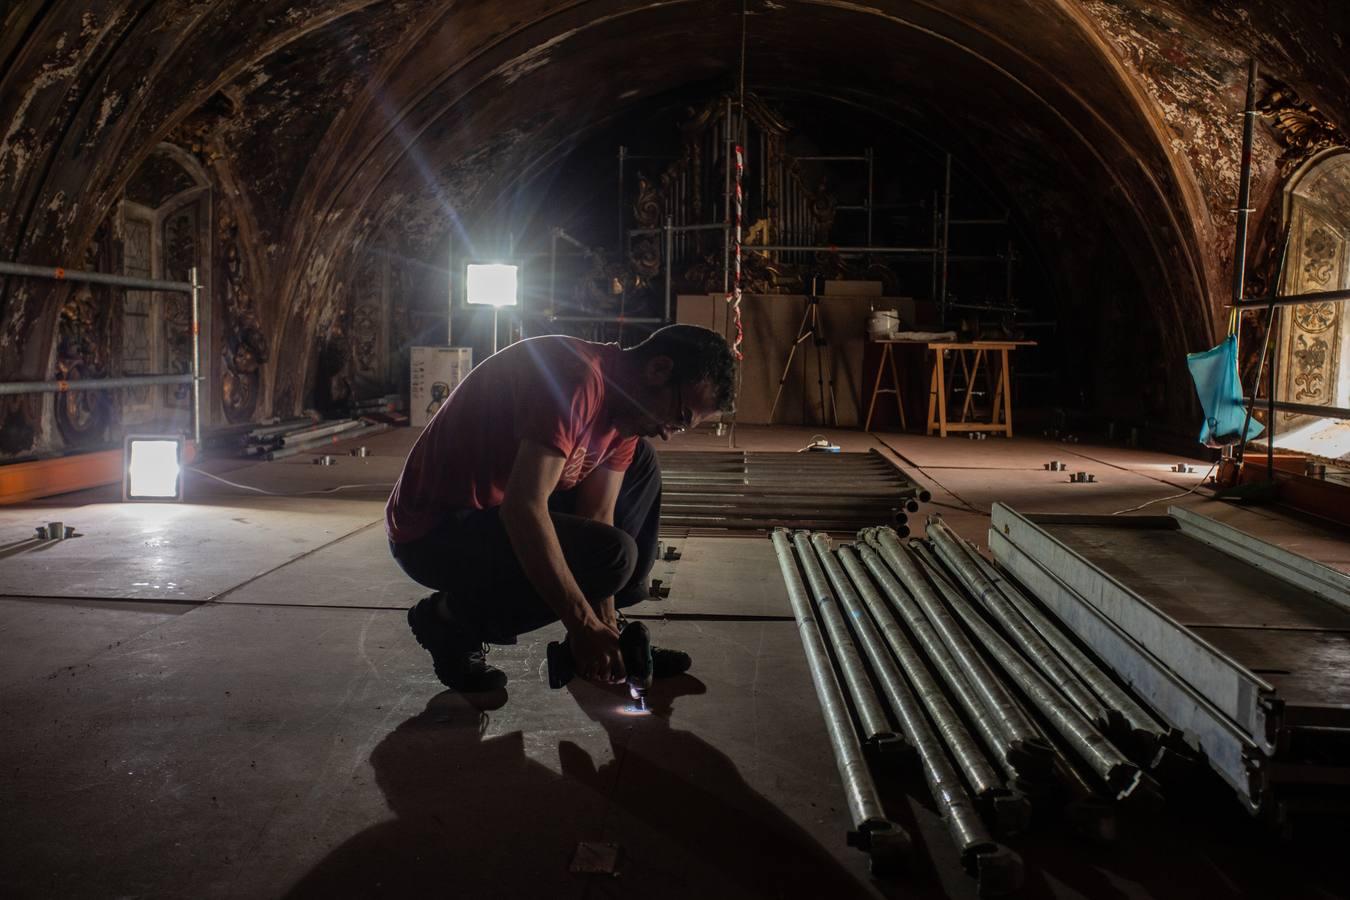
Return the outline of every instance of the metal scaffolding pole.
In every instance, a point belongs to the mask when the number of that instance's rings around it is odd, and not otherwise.
[[[858,543],[858,554],[889,600],[892,609],[899,612],[951,694],[955,698],[993,757],[1012,780],[1021,773],[1011,760],[1019,758],[1006,733],[987,711],[978,693],[972,685],[975,678],[992,677],[987,671],[973,672],[962,669],[908,593],[871,545]],[[903,650],[897,643],[891,642],[892,649],[899,655]],[[884,623],[886,616],[876,615],[877,620]],[[1048,764],[1041,766],[1042,773],[1048,770]],[[892,640],[892,634],[886,630],[888,641]],[[927,702],[928,692],[920,691]],[[940,691],[932,695],[936,699],[942,695]]]
[[[1116,712],[1136,735],[1153,742],[1160,742],[1164,737],[1164,729],[1151,715],[1092,660],[1014,584],[998,572],[993,565],[967,543],[962,542],[965,551],[1011,603],[1075,670],[1086,684],[1098,695],[1109,710]]]
[[[625,145],[620,145],[618,149],[618,231],[618,245],[615,252],[622,253],[624,248],[625,234],[624,224],[625,220],[624,186],[626,149]]]
[[[930,257],[931,269],[930,296],[935,305],[938,301],[938,279],[939,255],[935,253]],[[932,242],[935,247],[939,244],[940,238],[938,205],[937,203],[938,197],[935,190],[932,195]]]
[[[1051,766],[1052,751],[1040,738],[1029,718],[1003,682],[996,676],[925,578],[920,568],[890,529],[872,529],[867,532],[867,541],[873,544],[922,610],[923,615],[941,637],[942,643],[960,663],[982,703],[986,715],[991,716],[1006,738],[1008,760],[1020,773],[1041,775]]]
[[[977,797],[988,798],[1004,792],[1002,781],[967,730],[874,587],[849,546],[839,547],[837,560],[827,559],[828,543],[822,550],[823,536],[816,535],[816,548],[868,655],[869,661],[885,687],[888,699],[911,743],[917,747],[920,743],[919,726],[928,724],[914,705],[915,698],[900,671],[904,671],[934,722]],[[839,568],[840,562],[853,581],[850,586]],[[899,668],[886,650],[887,644],[899,663]]]
[[[873,149],[869,147],[865,152],[867,163],[867,198],[866,202],[867,208],[867,244],[872,244],[874,239],[873,216],[874,194],[874,156]]]
[[[759,252],[812,252],[835,253],[868,253],[880,255],[919,255],[924,256],[940,253],[940,248],[923,247],[846,246],[820,245],[746,245],[745,250]]]
[[[947,299],[949,248],[949,232],[951,189],[952,157],[948,152],[945,159],[945,170],[942,221],[942,235],[940,247],[942,256],[940,267],[940,278],[938,296],[939,316],[941,324],[945,325],[947,321]]]
[[[1004,631],[1020,649],[1079,711],[1101,729],[1123,725],[1123,720],[1110,715],[1107,709],[1080,679],[1077,674],[1054,650],[1049,644],[1011,605],[998,589],[965,553],[955,537],[938,516],[930,515],[927,524],[927,535],[938,555],[967,590],[1002,627]]]
[[[673,226],[670,230],[676,233],[721,230],[727,230],[730,226],[724,223],[702,223],[700,224],[689,224]],[[664,234],[667,229],[663,226],[652,228],[637,228],[628,230],[627,235],[631,237],[647,235]]]
[[[1118,750],[1045,678],[983,620],[960,591],[947,580],[935,558],[924,546],[915,547],[916,556],[944,599],[1010,677],[1015,680],[1027,698],[1102,781],[1109,785],[1119,799],[1127,798],[1143,785],[1149,786],[1143,794],[1157,794],[1150,779]]]
[[[732,100],[729,95],[726,99],[725,116],[723,125],[724,133],[723,159],[725,172],[724,201],[724,255],[723,294],[724,298],[728,295],[730,288],[732,203],[733,136],[732,131]]]
[[[48,267],[8,262],[0,262],[0,275],[15,275],[42,278],[54,280],[101,284],[144,290],[173,292],[190,294],[194,288],[191,282],[180,282],[74,270],[57,267]]]
[[[192,341],[191,375],[194,434],[194,446],[201,448],[201,393],[200,388],[202,377],[200,373],[200,286],[198,276],[198,269],[194,266],[189,269],[189,279],[191,283],[191,319]]]
[[[1022,884],[1021,858],[993,841],[960,777],[947,758],[943,742],[938,739],[895,662],[887,652],[863,608],[857,592],[830,551],[827,537],[817,534],[811,540],[831,581],[843,601],[875,671],[886,686],[887,696],[913,747],[918,751],[926,781],[960,855],[963,865],[969,873],[978,877],[981,897],[1006,893]],[[849,563],[859,590],[873,590],[866,575],[842,547],[839,559]],[[959,720],[942,721],[935,718],[945,735],[953,726],[960,728]],[[978,757],[988,775],[997,778],[983,758]],[[973,749],[973,742],[966,733],[966,740]]]
[[[664,320],[668,323],[671,319],[671,311],[672,299],[671,295],[672,285],[673,253],[673,225],[671,216],[667,215],[665,220],[664,259],[665,276],[664,281]]]
[[[785,529],[774,529],[772,539],[816,692],[826,724],[853,825],[848,842],[870,853],[873,870],[881,872],[895,869],[910,849],[910,835],[902,828],[887,819],[877,790],[869,772],[840,687],[818,627]]]
[[[1257,114],[1256,105],[1256,82],[1258,70],[1255,58],[1249,59],[1247,91],[1245,103],[1238,198],[1232,297],[1235,304],[1243,299],[1247,244],[1248,221],[1250,213],[1250,188],[1252,155],[1254,132],[1254,121]]]
[[[1323,418],[1350,419],[1350,408],[1345,407],[1319,406],[1277,400],[1271,403],[1269,397],[1265,399],[1269,410],[1276,410]],[[1252,397],[1244,398],[1244,403],[1252,403]]]
[[[551,320],[556,313],[556,270],[558,234],[560,229],[556,227],[551,230],[550,237],[549,299],[548,310],[548,315]]]
[[[838,602],[829,587],[819,561],[813,549],[810,532],[801,529],[792,536],[816,609],[825,626],[828,642],[832,645],[859,720],[864,745],[875,752],[905,749],[904,743],[891,727],[884,709],[868,676],[857,648],[850,635]]]
[[[190,268],[188,282],[161,280],[5,262],[0,262],[0,274],[107,285],[128,288],[189,294],[192,353],[189,372],[185,374],[160,374],[84,380],[64,380],[0,383],[0,395],[35,393],[64,393],[72,391],[102,390],[176,384],[189,384],[192,394],[194,445],[201,446],[200,361],[200,288],[196,267]]]
[[[321,422],[312,427],[305,428],[282,435],[278,439],[281,446],[294,446],[322,439],[333,434],[360,427],[365,423],[358,418],[329,423]]]
[[[1266,298],[1246,299],[1236,301],[1230,305],[1238,309],[1259,308],[1267,308],[1273,305],[1279,307],[1332,302],[1341,302],[1350,301],[1350,289],[1315,292],[1292,295],[1284,295],[1276,293]]]
[[[131,388],[165,385],[192,384],[194,377],[191,373],[185,374],[159,374],[98,379],[87,379],[21,382],[8,382],[0,383],[0,395],[10,395],[40,393],[60,393]]]
[[[319,452],[323,445],[349,441],[390,430],[393,426],[385,423],[374,423],[313,439],[294,446],[289,445],[266,453],[266,460],[275,461],[305,453]]]

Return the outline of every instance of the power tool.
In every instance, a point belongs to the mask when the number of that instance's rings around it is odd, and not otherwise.
[[[653,675],[652,649],[649,631],[643,622],[629,621],[620,632],[619,645],[630,695],[640,710],[646,710],[645,693],[651,686]],[[576,674],[575,661],[569,645],[563,640],[548,643],[546,650],[549,684],[551,688],[558,689],[566,685]]]

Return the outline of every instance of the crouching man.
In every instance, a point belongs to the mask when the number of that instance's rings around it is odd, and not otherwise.
[[[579,675],[595,681],[618,683],[624,679],[616,610],[643,600],[658,546],[661,482],[656,454],[645,438],[667,438],[733,406],[734,360],[726,341],[714,331],[692,325],[671,325],[629,349],[563,336],[537,337],[518,342],[485,360],[454,390],[415,443],[385,509],[392,556],[409,576],[435,591],[408,611],[413,636],[431,655],[436,675],[444,685],[466,692],[503,688],[506,674],[486,662],[487,644],[515,643],[517,636],[561,619]],[[656,676],[685,672],[691,661],[683,652],[656,649],[653,661]]]

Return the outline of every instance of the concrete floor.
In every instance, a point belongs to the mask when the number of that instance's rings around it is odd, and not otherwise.
[[[696,668],[654,692],[652,713],[635,716],[621,693],[583,683],[552,693],[543,676],[544,645],[562,634],[557,625],[493,650],[491,659],[511,676],[506,693],[473,701],[442,689],[406,628],[403,610],[424,593],[390,561],[380,525],[383,501],[413,435],[404,429],[365,441],[373,455],[324,469],[303,458],[279,463],[209,462],[208,471],[242,485],[287,493],[361,483],[361,489],[299,497],[267,497],[194,474],[182,505],[122,505],[108,489],[0,510],[0,887],[5,897],[337,897],[449,895],[471,897],[971,897],[975,894],[915,773],[896,773],[885,785],[895,819],[913,831],[918,846],[912,872],[891,884],[870,880],[863,857],[843,844],[847,816],[822,722],[769,542],[753,538],[674,538],[684,558],[662,570],[674,587],[669,599],[637,606],[662,644],[689,649]],[[1203,816],[1186,797],[1161,818],[1129,824],[1115,845],[1084,844],[1051,821],[1014,846],[1028,862],[1028,897],[1336,896],[1345,892],[1331,853],[1318,845],[1276,846],[1220,794]],[[934,490],[933,510],[981,544],[989,504],[1000,499],[1024,511],[1108,512],[1192,488],[1201,478],[1168,472],[1173,459],[1139,451],[1022,439],[977,441],[832,432],[846,450],[881,449]],[[1350,555],[1346,536],[1272,510],[1220,505],[1196,493],[1180,502],[1346,570]],[[569,871],[580,842],[618,845],[618,877]],[[738,447],[798,450],[812,430],[739,428]],[[32,526],[55,518],[77,526],[82,537],[44,546],[27,541]],[[1079,486],[1041,468],[1052,457],[1097,474],[1098,484]],[[725,448],[726,438],[685,435],[670,449]]]

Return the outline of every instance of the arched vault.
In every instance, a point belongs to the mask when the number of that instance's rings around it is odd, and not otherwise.
[[[737,79],[742,4],[725,0],[507,0],[479,3],[400,0],[116,0],[75,4],[34,2],[12,4],[0,33],[0,259],[66,265],[88,245],[141,163],[164,141],[190,149],[211,171],[221,198],[250,247],[260,316],[275,350],[265,380],[270,409],[293,410],[308,392],[318,328],[351,278],[351,258],[379,230],[426,254],[608,123],[683,84]],[[1174,360],[1212,340],[1230,277],[1232,205],[1246,56],[1255,53],[1266,71],[1324,109],[1346,109],[1350,85],[1332,41],[1345,24],[1290,15],[1280,3],[1113,0],[872,0],[747,0],[746,80],[860,107],[979,163],[1018,208],[1069,298],[1068,314],[1092,315],[1114,265],[1132,297],[1128,315],[1151,322],[1159,356]],[[10,283],[5,286],[0,371],[7,377],[47,377],[61,289]],[[1256,197],[1264,204],[1279,177],[1277,137],[1263,127],[1259,135]]]

